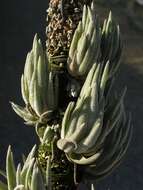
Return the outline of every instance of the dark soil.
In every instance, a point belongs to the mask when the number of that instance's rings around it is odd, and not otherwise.
[[[20,78],[23,70],[26,54],[30,49],[32,44],[32,40],[35,33],[38,33],[43,42],[45,38],[46,10],[48,4],[47,0],[40,1],[30,0],[20,1],[15,0],[7,2],[5,5],[1,5],[2,13],[1,17],[0,42],[0,167],[4,168],[6,152],[9,144],[11,144],[17,162],[21,159],[20,155],[23,153],[27,154],[31,148],[37,141],[33,127],[27,127],[23,124],[23,120],[18,117],[12,110],[9,101],[13,101],[19,104],[23,104],[21,97],[20,86]],[[122,89],[125,84],[128,88],[126,99],[126,109],[132,113],[132,121],[134,126],[133,137],[127,154],[123,162],[118,169],[115,170],[114,173],[101,182],[97,187],[98,190],[143,190],[143,113],[143,33],[142,33],[129,24],[126,12],[124,8],[118,6],[110,7],[118,22],[119,22],[123,38],[124,46],[124,52],[120,76],[118,81],[117,88]],[[101,7],[97,6],[97,11],[102,18],[107,17],[109,11],[109,7]]]

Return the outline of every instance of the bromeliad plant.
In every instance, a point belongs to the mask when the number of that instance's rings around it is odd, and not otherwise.
[[[51,0],[49,4],[48,15],[49,20],[46,32],[48,37],[47,44],[47,49],[43,50],[41,42],[36,35],[33,42],[32,50],[28,53],[23,74],[21,78],[21,87],[22,95],[25,105],[22,107],[12,102],[12,107],[17,114],[24,119],[25,124],[34,126],[39,137],[39,144],[38,149],[34,147],[24,163],[22,168],[19,164],[16,170],[13,160],[13,156],[10,148],[8,149],[6,167],[6,174],[7,184],[0,182],[0,190],[64,190],[77,189],[79,182],[86,183],[91,180],[96,182],[100,179],[108,175],[114,168],[118,166],[125,154],[131,138],[131,119],[130,115],[125,113],[124,100],[126,89],[119,95],[117,95],[114,83],[118,72],[122,50],[119,27],[115,22],[110,12],[108,19],[105,20],[103,26],[101,27],[99,20],[95,13],[95,2],[86,1],[84,6],[83,1],[57,1]],[[95,190],[95,186],[90,183],[90,189]]]

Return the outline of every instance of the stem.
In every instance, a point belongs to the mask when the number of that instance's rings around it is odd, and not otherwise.
[[[75,185],[78,185],[77,178],[77,164],[74,163],[74,181]]]

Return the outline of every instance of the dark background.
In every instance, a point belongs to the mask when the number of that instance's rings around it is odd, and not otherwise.
[[[8,145],[11,144],[14,152],[16,160],[19,160],[19,155],[23,152],[25,153],[29,151],[32,146],[36,143],[36,139],[33,127],[24,126],[23,121],[15,114],[11,108],[10,101],[13,101],[18,104],[23,105],[20,88],[20,80],[23,70],[25,62],[26,55],[29,50],[31,50],[33,38],[36,32],[39,36],[44,42],[45,36],[46,14],[46,10],[48,6],[48,1],[30,0],[18,1],[20,0],[13,0],[11,1],[7,1],[1,5],[1,14],[0,18],[1,22],[0,27],[0,159],[0,164],[3,168],[6,153]]]
[[[41,0],[26,0],[22,1],[18,0],[13,0],[11,1],[5,1],[5,4],[1,4],[0,31],[0,167],[4,169],[5,162],[5,158],[8,145],[11,144],[17,162],[21,159],[20,155],[23,153],[27,154],[31,148],[37,141],[34,130],[33,128],[24,126],[23,122],[12,110],[9,102],[11,101],[23,105],[20,89],[20,80],[24,65],[27,52],[31,49],[33,37],[36,32],[44,42],[45,38],[46,14],[46,10],[48,6],[48,0],[39,1]],[[126,85],[128,88],[126,99],[126,109],[131,111],[132,113],[134,129],[132,141],[123,163],[121,165],[111,176],[100,182],[98,189],[111,190],[143,190],[143,36],[141,32],[129,25],[125,11],[122,7],[114,6],[115,7],[110,7],[120,25],[123,37],[124,45],[124,52],[121,70],[121,74],[119,77],[117,87],[119,89]],[[106,16],[109,11],[109,7],[103,7],[97,6],[97,10],[102,18]]]

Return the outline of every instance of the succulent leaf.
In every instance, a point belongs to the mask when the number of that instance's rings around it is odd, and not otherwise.
[[[13,190],[16,184],[16,179],[15,181],[16,175],[16,171],[13,158],[13,154],[11,150],[11,147],[9,146],[6,159],[6,170],[7,180],[8,186],[8,190]]]

